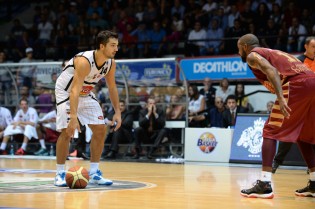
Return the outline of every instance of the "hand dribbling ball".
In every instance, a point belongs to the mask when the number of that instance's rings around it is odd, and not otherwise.
[[[66,180],[67,186],[71,189],[84,189],[87,185],[89,181],[89,175],[88,170],[80,166],[76,166],[71,168],[66,172]]]

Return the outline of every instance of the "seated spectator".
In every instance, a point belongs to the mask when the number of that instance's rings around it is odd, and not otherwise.
[[[274,103],[274,101],[268,101],[266,106],[266,110],[258,111],[255,112],[257,113],[266,114],[270,114],[272,110]]]
[[[216,55],[220,54],[223,50],[224,45],[221,39],[225,38],[224,37],[224,33],[223,29],[218,26],[218,19],[214,18],[211,21],[211,26],[207,32],[207,39],[213,39],[208,41],[207,41],[206,45],[207,51],[207,55]]]
[[[20,89],[20,97],[28,101],[28,104],[31,105],[35,104],[35,100],[34,96],[30,94],[30,92],[29,87],[25,86],[21,86]]]
[[[10,110],[4,107],[1,107],[0,105],[0,140],[2,140],[5,128],[11,124],[12,122],[12,116]]]
[[[197,21],[196,20],[194,27],[194,28],[188,35],[187,45],[185,46],[186,56],[199,56],[206,55],[206,44],[205,40],[207,37],[207,32],[202,27],[201,22]]]
[[[42,116],[48,113],[52,110],[53,98],[52,93],[51,95],[50,90],[44,87],[40,87],[39,86],[40,90],[39,94],[36,100],[36,104],[40,107],[38,107],[39,117],[44,117]]]
[[[156,150],[166,135],[168,131],[164,128],[165,126],[165,115],[164,111],[156,106],[156,102],[152,96],[147,101],[146,108],[141,110],[139,113],[139,127],[135,129],[135,150],[136,152],[132,159],[139,159],[141,150],[141,143],[154,143],[150,150],[147,154],[148,159],[152,159],[153,157],[152,155]]]
[[[148,36],[150,42],[151,42],[149,46],[149,52],[150,56],[155,57],[160,57],[163,55],[164,49],[164,43],[166,40],[166,31],[162,28],[161,27],[161,23],[158,21],[154,21],[152,30],[149,31]]]
[[[225,100],[226,102],[226,98],[230,95],[234,94],[234,93],[233,89],[229,86],[229,82],[227,78],[223,78],[220,82],[220,85],[216,92],[216,97],[222,97],[224,102]]]
[[[192,85],[190,87],[189,85],[188,92],[190,97],[189,106],[188,104],[189,123],[189,127],[204,127],[203,121],[195,121],[193,116],[196,116],[205,110],[205,105],[206,107],[205,100],[205,99],[203,95],[199,94],[197,87],[198,86]]]
[[[289,28],[288,33],[289,39],[288,37],[287,50],[289,52],[301,52],[302,50],[305,39],[305,35],[307,35],[307,31],[304,25],[300,24],[300,23],[297,17],[293,17],[295,18],[292,18],[292,23],[290,27]]]
[[[207,118],[209,118],[206,120],[210,122],[209,127],[223,128],[223,112],[225,111],[225,107],[223,99],[220,97],[216,97],[215,100],[215,108],[213,108],[209,111],[208,112],[210,113]]]
[[[30,139],[34,138],[38,139],[36,128],[38,117],[36,110],[33,108],[28,106],[28,102],[27,100],[22,98],[19,103],[20,107],[20,109],[16,114],[11,125],[7,126],[7,127],[4,131],[4,135],[3,140],[0,147],[0,152],[3,154],[9,140],[12,135],[23,134],[24,136],[22,145],[15,153],[15,155],[22,155],[26,154],[26,150],[28,142]]]
[[[253,109],[251,105],[248,100],[248,96],[244,97],[245,93],[245,88],[243,83],[237,83],[235,87],[235,91],[234,95],[235,95],[237,100],[237,104],[238,106],[242,106],[245,110],[247,112],[253,112]]]
[[[245,109],[241,106],[237,106],[236,100],[236,96],[234,95],[229,95],[226,100],[227,108],[222,114],[223,118],[223,127],[226,128],[230,127],[232,128],[235,126],[237,114],[240,113],[245,113]]]
[[[120,106],[121,116],[122,122],[121,126],[117,131],[113,131],[114,125],[110,130],[110,132],[106,141],[109,140],[111,143],[109,150],[109,153],[104,157],[107,159],[115,159],[117,154],[119,151],[119,144],[124,143],[130,143],[133,141],[132,138],[133,118],[132,112],[127,110],[126,108],[125,101],[122,100],[119,102]],[[113,111],[108,115],[107,119],[112,120],[112,118],[115,112]]]
[[[215,89],[212,85],[212,80],[208,77],[206,77],[203,82],[204,86],[202,89],[200,89],[199,93],[205,97],[206,107],[206,108],[210,109],[214,107],[215,103],[214,103],[216,92],[216,87]]]
[[[148,57],[148,55],[149,51],[147,42],[149,41],[149,32],[146,28],[146,26],[144,22],[139,22],[138,27],[130,33],[131,36],[135,36],[137,39],[137,53],[139,58]]]
[[[57,140],[59,135],[59,132],[56,131],[56,110],[53,110],[47,113],[42,117],[38,120],[38,125],[36,128],[37,133],[39,141],[41,148],[37,151],[34,154],[34,155],[39,156],[48,156],[49,154],[48,150],[46,147],[45,141],[50,142],[56,143]]]
[[[184,116],[185,112],[185,106],[181,104],[177,104],[180,103],[179,97],[176,95],[172,95],[171,98],[170,104],[167,106],[166,111],[166,119],[169,120],[182,120]]]
[[[17,81],[18,85],[21,85],[26,86],[30,89],[33,85],[34,81],[34,73],[35,75],[36,66],[25,66],[21,67],[17,72]],[[26,48],[25,52],[26,56],[19,61],[19,63],[28,63],[35,62],[35,60],[33,58],[33,49],[29,47],[30,48]]]

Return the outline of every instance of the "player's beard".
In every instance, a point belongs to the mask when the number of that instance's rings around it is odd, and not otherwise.
[[[241,58],[241,59],[245,64],[246,62],[246,54],[244,53],[242,53]]]

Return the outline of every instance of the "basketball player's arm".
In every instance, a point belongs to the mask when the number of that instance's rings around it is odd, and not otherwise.
[[[81,132],[80,127],[77,116],[78,105],[79,99],[79,95],[83,85],[84,79],[89,73],[91,67],[87,59],[83,57],[78,57],[74,58],[74,64],[75,68],[74,73],[73,80],[70,92],[70,120],[67,128],[66,133],[71,138],[74,134],[75,129],[76,129],[80,132]]]
[[[283,115],[288,118],[290,116],[290,112],[291,110],[288,105],[283,95],[280,77],[276,68],[269,63],[266,59],[257,53],[253,52],[247,56],[247,62],[249,66],[253,68],[258,69],[264,73],[267,77],[268,80],[273,86],[279,102],[280,109]]]
[[[114,130],[115,131],[119,129],[121,125],[121,114],[119,106],[119,100],[118,93],[116,85],[115,78],[116,64],[114,60],[112,60],[112,65],[110,70],[106,76],[105,75],[106,82],[109,92],[109,96],[113,107],[115,111],[115,113],[112,120],[114,122],[116,122],[116,126]]]

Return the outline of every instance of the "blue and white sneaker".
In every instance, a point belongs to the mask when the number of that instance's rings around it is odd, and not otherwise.
[[[102,176],[102,172],[99,170],[97,170],[97,172],[93,174],[90,174],[89,176],[90,180],[89,178],[89,183],[93,184],[102,185],[106,185],[108,186],[113,184],[113,182],[111,180],[103,178]]]
[[[60,187],[66,187],[67,185],[65,180],[66,172],[62,171],[64,172],[57,172],[56,177],[55,175],[54,185]]]

